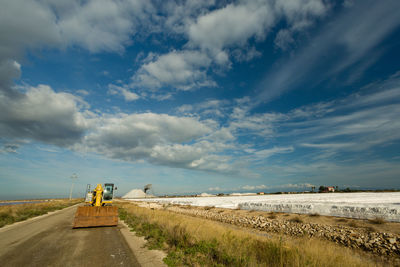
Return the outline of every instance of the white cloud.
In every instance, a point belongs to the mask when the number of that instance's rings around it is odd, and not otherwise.
[[[310,188],[315,186],[315,185],[308,183],[300,183],[298,184],[285,184],[277,186],[274,187],[276,188]]]
[[[144,64],[132,78],[133,82],[132,86],[140,88],[143,87],[154,91],[161,88],[171,86],[184,91],[195,89],[202,87],[215,87],[215,82],[210,79],[207,74],[207,71],[211,63],[211,59],[205,54],[195,51],[186,50],[181,52],[173,51],[167,54],[159,56],[154,55],[150,55],[150,59],[144,60],[148,63]]]
[[[297,33],[301,32],[313,25],[315,20],[326,15],[327,11],[330,9],[330,5],[325,2],[321,0],[303,0],[299,1],[295,0],[284,0],[280,1],[276,1],[275,8],[278,14],[281,14],[285,19],[288,27],[280,30],[275,38],[275,45],[283,50],[287,50],[290,46],[295,41],[293,36]]]
[[[64,146],[77,142],[83,136],[84,132],[88,127],[88,122],[80,111],[82,107],[84,110],[88,105],[77,97],[67,93],[56,93],[48,86],[42,84],[37,87],[31,87],[25,88],[27,93],[19,93],[15,92],[11,96],[0,92],[0,133],[2,137],[12,138],[27,138],[43,142]]]
[[[87,90],[79,89],[81,90],[77,90],[76,93],[83,96],[88,96],[90,94]]]
[[[131,36],[135,34],[138,26],[143,27],[142,21],[149,21],[149,14],[153,12],[153,8],[148,1],[133,0],[109,1],[102,0],[78,1],[34,1],[30,0],[16,1],[5,0],[1,4],[1,9],[5,11],[0,17],[0,31],[4,37],[0,54],[13,58],[20,56],[24,49],[45,47],[79,45],[93,52],[104,51],[123,51],[126,44],[130,42]]]
[[[304,0],[299,3],[295,1],[265,1],[251,0],[228,4],[209,1],[186,1],[180,4],[170,3],[163,5],[161,9],[168,15],[166,19],[160,18],[168,32],[171,31],[188,39],[181,51],[173,51],[163,55],[154,56],[152,53],[133,77],[133,83],[136,87],[140,87],[154,91],[161,88],[172,87],[179,90],[190,90],[203,87],[217,86],[207,73],[212,69],[217,73],[230,68],[232,57],[239,61],[248,61],[261,55],[256,49],[248,43],[253,39],[257,41],[263,40],[271,29],[281,20],[286,20],[290,28],[287,32],[289,37],[294,31],[298,32],[311,25],[315,18],[323,16],[328,8],[322,0]],[[212,5],[216,8],[206,9]],[[281,43],[285,41],[281,38]]]
[[[112,84],[109,84],[108,87],[109,88],[108,93],[112,95],[122,95],[127,102],[128,100],[128,102],[136,100],[140,98],[136,93],[132,92],[128,89],[123,87]]]
[[[188,0],[179,2],[175,1],[163,1],[161,4],[161,8],[165,13],[165,19],[162,24],[170,31],[177,34],[183,34],[187,30],[187,26],[190,22],[201,14],[207,13],[210,7],[215,7],[219,4],[214,0]]]
[[[124,46],[130,42],[130,36],[135,33],[138,21],[134,14],[145,13],[145,4],[140,1],[112,1],[99,0],[95,1],[88,1],[84,3],[75,2],[70,8],[73,12],[63,9],[57,15],[61,16],[57,24],[62,34],[62,38],[67,45],[71,43],[80,45],[94,52],[101,51],[124,51]]]
[[[246,45],[247,40],[251,37],[264,38],[266,33],[265,29],[273,24],[275,19],[273,12],[268,4],[255,1],[249,1],[242,4],[230,4],[220,9],[218,9],[197,18],[196,22],[188,27],[189,44],[210,51],[213,56],[217,58],[224,53],[223,49],[230,46]],[[219,63],[226,63],[227,58],[219,58]]]
[[[0,94],[2,90],[3,92],[8,94],[13,93],[12,87],[13,83],[13,79],[19,78],[19,77],[21,73],[21,65],[17,62],[13,60],[3,60],[2,62],[0,57]]]
[[[208,188],[208,191],[221,191],[221,188],[219,187],[212,187]]]
[[[400,112],[400,80],[395,77],[383,82],[371,84],[360,91],[343,98],[328,102],[322,102],[304,106],[280,115],[277,120],[271,122],[273,137],[278,137],[282,139],[286,139],[285,143],[295,146],[313,148],[317,151],[325,152],[325,156],[331,157],[338,154],[351,158],[352,156],[351,152],[358,153],[359,158],[362,152],[371,153],[374,149],[391,144],[400,140],[400,123],[397,116]]]
[[[272,156],[276,154],[281,154],[290,153],[294,151],[294,148],[291,146],[287,147],[275,147],[268,149],[264,149],[255,151],[254,153],[257,158],[265,159]]]
[[[283,29],[279,31],[274,41],[275,45],[283,50],[287,50],[289,47],[294,41],[293,35],[290,31],[286,29]]]
[[[319,144],[303,143],[299,145],[301,146],[313,148],[331,149],[339,149],[344,148],[351,147],[357,144],[353,143],[329,143]]]
[[[246,185],[244,186],[242,186],[241,189],[245,190],[249,190],[264,189],[268,189],[269,187],[265,185],[258,185],[254,186]]]
[[[223,172],[228,172],[232,171],[232,165],[229,164],[229,158],[217,154],[224,150],[224,145],[200,139],[213,131],[205,123],[201,122],[194,118],[184,117],[177,117],[164,114],[145,113],[143,114],[120,114],[117,116],[105,116],[99,119],[99,126],[92,128],[91,132],[85,137],[82,143],[76,146],[76,149],[95,152],[106,155],[107,157],[129,161],[135,161],[143,159],[155,164],[183,168]]]

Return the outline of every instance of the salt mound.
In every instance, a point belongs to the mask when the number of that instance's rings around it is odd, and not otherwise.
[[[201,194],[197,196],[202,197],[207,197],[216,196],[211,194],[205,193],[201,193]]]
[[[132,190],[123,196],[122,198],[128,198],[126,199],[135,198],[145,198],[149,196],[145,194],[143,190],[139,189],[134,189]]]
[[[258,195],[256,193],[231,193],[230,196],[247,196]]]

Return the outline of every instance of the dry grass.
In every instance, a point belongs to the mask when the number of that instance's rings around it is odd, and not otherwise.
[[[308,216],[313,217],[318,217],[321,215],[317,213],[311,213],[313,214],[309,214]]]
[[[383,218],[377,217],[376,218],[368,220],[370,223],[375,224],[380,224],[378,225],[382,224],[385,224],[386,222]]]
[[[133,204],[119,203],[121,218],[132,227],[135,232],[146,237],[149,247],[163,249],[168,252],[165,262],[170,266],[377,266],[374,262],[359,257],[351,249],[340,247],[329,242],[307,238],[294,238],[288,239],[265,237],[243,229],[235,229],[214,221],[179,214],[164,210],[152,210],[136,206]]]
[[[355,221],[350,221],[348,224],[348,226],[356,228],[360,227],[359,226]]]
[[[368,232],[377,232],[377,229],[371,226],[369,226],[365,228]]]
[[[36,203],[22,204],[12,205],[0,206],[0,228],[5,225],[10,224],[28,219],[34,217],[45,214],[51,211],[62,209],[69,206],[76,204],[83,201],[83,199],[75,199],[73,200],[53,200],[44,202]]]
[[[303,223],[303,220],[298,216],[295,217],[289,220],[292,222],[299,223]]]

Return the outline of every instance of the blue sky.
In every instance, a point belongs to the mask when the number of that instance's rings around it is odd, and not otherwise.
[[[119,187],[118,195],[152,182],[156,194],[247,191],[309,190],[312,185],[333,185],[356,188],[400,188],[400,1],[253,0],[249,1],[158,1],[136,0],[102,1],[4,0],[0,5],[0,199],[68,196],[73,172],[78,175],[75,185],[75,196],[81,196],[87,183],[114,182]]]

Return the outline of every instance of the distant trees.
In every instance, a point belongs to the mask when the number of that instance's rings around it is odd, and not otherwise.
[[[327,187],[321,185],[319,188],[319,192],[321,193],[322,192],[326,192],[327,191]]]

